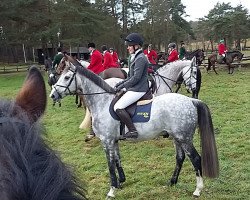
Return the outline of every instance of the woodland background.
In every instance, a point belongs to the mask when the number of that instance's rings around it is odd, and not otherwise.
[[[217,3],[207,16],[196,21],[185,21],[186,14],[185,7],[180,0],[97,0],[93,1],[81,0],[1,0],[0,5],[0,62],[10,63],[31,62],[37,62],[39,55],[43,55],[53,57],[57,46],[62,44],[66,51],[74,47],[74,48],[86,46],[88,42],[95,42],[99,49],[104,43],[109,47],[114,47],[118,52],[121,58],[126,56],[126,50],[123,39],[129,32],[138,32],[142,34],[146,43],[152,43],[157,51],[164,51],[169,42],[175,42],[179,45],[181,40],[186,43],[189,50],[193,50],[197,48],[202,48],[206,50],[214,51],[219,40],[224,38],[229,47],[235,49],[247,49],[247,39],[250,38],[250,18],[249,11],[240,4],[233,8],[230,3]]]

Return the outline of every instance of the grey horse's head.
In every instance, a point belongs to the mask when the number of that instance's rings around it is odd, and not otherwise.
[[[183,80],[187,90],[190,92],[194,91],[196,90],[197,74],[198,66],[196,61],[196,57],[194,56],[191,61],[191,67],[187,67],[183,68],[182,72]]]

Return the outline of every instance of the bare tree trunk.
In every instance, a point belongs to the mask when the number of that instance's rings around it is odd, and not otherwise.
[[[128,34],[128,17],[127,19],[128,13],[127,14],[128,10],[128,1],[126,0],[122,0],[122,22],[123,20],[122,33],[125,34],[120,37],[123,37]],[[122,48],[121,51],[123,57],[127,57],[126,56],[125,48]],[[125,38],[121,38],[122,40]]]
[[[214,50],[213,41],[214,40],[210,39],[211,46],[211,50],[213,53]]]
[[[22,44],[23,50],[24,59],[24,63],[27,63],[26,56],[25,46],[26,45]]]

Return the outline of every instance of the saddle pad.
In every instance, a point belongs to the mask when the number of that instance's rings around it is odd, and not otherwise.
[[[150,120],[151,110],[152,102],[149,103],[145,105],[137,105],[135,109],[135,112],[132,112],[133,113],[132,118],[131,116],[133,122],[135,123],[142,122],[140,123],[144,122],[148,122]],[[120,120],[116,113],[115,112],[112,108],[112,106],[111,105],[109,110],[112,117],[116,120]],[[132,113],[126,109],[127,110],[130,115]]]
[[[134,123],[138,122],[142,123],[143,122],[148,122],[150,120],[151,110],[152,103],[152,102],[145,105],[137,105],[136,108],[134,115],[132,116],[132,120]]]

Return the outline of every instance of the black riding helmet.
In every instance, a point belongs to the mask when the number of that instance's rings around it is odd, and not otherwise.
[[[176,48],[176,44],[174,43],[170,43],[168,46],[168,48]]]
[[[138,45],[142,46],[143,44],[143,40],[141,36],[139,35],[141,34],[136,33],[132,33],[128,35],[125,39],[125,45],[133,46],[134,45]]]

